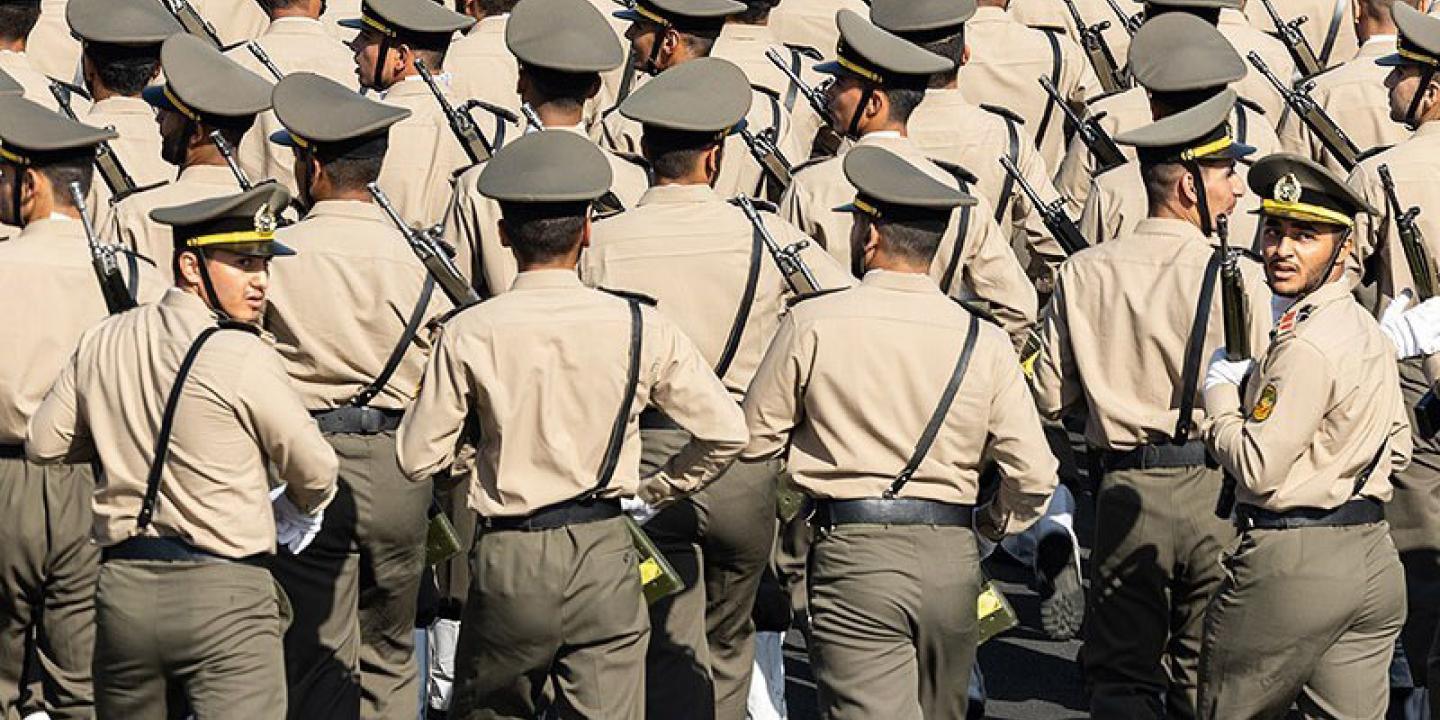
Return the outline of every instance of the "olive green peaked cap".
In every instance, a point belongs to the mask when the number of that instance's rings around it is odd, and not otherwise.
[[[584,0],[525,0],[516,6],[506,24],[505,41],[509,51],[524,65],[568,73],[597,73],[612,70],[624,62],[624,52],[609,23],[595,7]]]
[[[90,152],[101,142],[119,137],[114,130],[94,127],[77,122],[15,94],[2,94],[0,98],[0,159],[20,165],[41,164],[52,158]]]
[[[1426,65],[1433,67],[1440,66],[1440,19],[1421,12],[1406,4],[1397,2],[1393,6],[1392,15],[1398,30],[1396,53],[1377,58],[1376,63],[1383,66],[1394,66],[1410,64]]]
[[[1331,170],[1304,157],[1288,153],[1276,153],[1260,159],[1248,170],[1247,181],[1250,188],[1262,200],[1261,207],[1253,212],[1260,215],[1280,217],[1307,222],[1317,222],[1352,227],[1354,216],[1362,213],[1378,215],[1378,211],[1346,183],[1344,178],[1336,176]]]
[[[1234,140],[1229,131],[1229,119],[1237,98],[1234,90],[1226,89],[1205,102],[1114,138],[1118,143],[1136,147],[1141,161],[1152,163],[1181,162],[1230,158],[1237,159],[1255,152],[1255,148]]]
[[[619,107],[621,114],[646,126],[676,131],[726,134],[740,123],[749,111],[753,96],[748,80],[741,69],[729,61],[717,58],[701,58],[684,63],[663,72],[631,94]]]
[[[923,83],[932,75],[954,69],[955,63],[875,25],[851,10],[843,9],[836,14],[836,21],[841,37],[837,49],[837,61],[818,64],[814,70],[828,74],[848,73],[882,85],[897,82]]]
[[[161,62],[165,72],[165,85],[147,87],[141,95],[150,105],[175,111],[191,119],[218,125],[251,123],[254,116],[271,107],[271,83],[226,57],[204,40],[185,33],[169,36],[161,47]]]
[[[1167,13],[1144,23],[1134,36],[1128,52],[1128,66],[1133,76],[1140,85],[1153,92],[1182,92],[1224,86],[1246,77],[1247,67],[1230,42],[1210,23],[1188,13]]]
[[[844,174],[858,192],[853,202],[835,210],[843,212],[860,212],[875,218],[945,216],[956,207],[975,205],[975,198],[940,182],[889,150],[873,146],[857,146],[845,154],[843,164]]]
[[[615,12],[614,17],[630,21],[648,21],[664,26],[674,26],[682,29],[700,27],[718,27],[728,17],[745,11],[747,7],[744,3],[733,0],[636,0],[632,6]]]
[[[181,26],[159,1],[151,0],[69,0],[65,8],[66,18],[73,35],[84,41],[125,46],[159,45],[170,36],[184,31]]]
[[[370,29],[392,38],[404,35],[447,35],[467,29],[477,22],[474,18],[451,10],[446,6],[431,0],[364,0],[361,6],[361,17],[341,20],[338,24],[347,28],[361,30]]]
[[[483,167],[478,182],[478,189],[481,194],[497,201],[520,203],[588,203],[608,191],[612,181],[612,170],[602,151],[589,139],[578,134],[564,131],[546,131],[528,134],[506,145]]]
[[[18,95],[23,94],[23,87],[11,76],[7,73],[0,71],[0,95]]]
[[[871,4],[870,19],[876,26],[896,34],[927,33],[958,27],[973,17],[977,10],[977,3],[973,0],[875,0]]]
[[[152,221],[172,227],[175,251],[216,247],[243,255],[262,256],[283,256],[296,254],[291,248],[274,239],[279,214],[287,207],[291,199],[288,191],[280,183],[266,182],[244,192],[150,211]]]
[[[382,155],[387,144],[374,141],[387,139],[390,126],[410,116],[410,110],[371,100],[329,79],[313,73],[300,72],[285,76],[273,89],[272,97],[275,113],[286,129],[270,135],[270,140],[282,145],[305,148],[320,146],[332,152],[354,149],[373,144]]]

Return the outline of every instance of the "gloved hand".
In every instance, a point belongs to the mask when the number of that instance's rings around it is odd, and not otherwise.
[[[651,519],[657,514],[658,510],[643,500],[638,497],[633,496],[629,497],[625,497],[621,499],[621,509],[639,524],[643,525]]]
[[[1253,361],[1249,359],[1238,361],[1229,361],[1225,355],[1225,348],[1221,347],[1212,356],[1202,389],[1207,391],[1220,385],[1233,385],[1238,387],[1253,365]]]
[[[299,554],[312,542],[322,527],[324,516],[323,510],[318,511],[312,515],[304,513],[297,508],[285,493],[286,486],[282,485],[271,492],[272,505],[277,529],[277,542],[289,548],[291,554]]]
[[[1411,291],[1407,289],[1394,298],[1380,317],[1381,331],[1395,344],[1397,360],[1432,354],[1440,350],[1440,298],[1431,298],[1414,307],[1409,307],[1412,296]]]

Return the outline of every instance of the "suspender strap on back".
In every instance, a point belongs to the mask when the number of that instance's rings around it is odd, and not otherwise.
[[[168,456],[171,435],[178,403],[188,376],[201,349],[208,339],[223,328],[217,326],[207,328],[195,338],[183,359],[178,370],[164,407],[161,424],[155,443],[152,460],[146,482],[146,488],[137,520],[137,529],[142,530],[149,526],[154,515],[161,478]]]
[[[940,283],[940,289],[948,296],[960,269],[960,263],[964,249],[964,243],[970,224],[973,205],[966,205],[961,208],[953,250]],[[967,183],[963,179],[956,177],[960,191],[968,195],[970,191]]]
[[[1335,0],[1332,15],[1321,51],[1317,59],[1322,67],[1329,66],[1329,58],[1334,48],[1347,4],[1346,0]]]
[[[376,378],[348,401],[347,405],[354,407],[364,407],[383,390],[401,362],[414,339],[432,297],[435,284],[434,277],[427,272],[420,295],[399,340],[392,350],[382,370]]]
[[[757,289],[763,243],[758,229],[752,229],[752,244],[747,281],[724,348],[714,370],[717,377],[724,378],[738,350],[752,307]]]
[[[1052,64],[1050,78],[1051,84],[1058,88],[1062,69],[1061,51],[1056,31],[1042,31],[1048,42],[1051,52]],[[1047,100],[1039,123],[1037,127],[1034,139],[1037,150],[1041,148],[1047,130],[1055,110],[1054,98],[1047,95]]]
[[[595,487],[583,494],[580,499],[583,503],[592,500],[605,490],[611,481],[617,467],[624,440],[632,405],[634,401],[638,385],[643,326],[643,322],[639,300],[626,298],[630,320],[630,337],[628,353],[628,367],[625,392],[610,432],[608,443]]]
[[[965,375],[973,353],[980,329],[978,316],[971,314],[966,338],[947,385],[907,463],[883,494],[886,499],[893,499],[909,481],[929,451],[947,415]]]
[[[997,200],[995,211],[995,221],[1003,226],[1003,221],[1009,210],[1009,203],[1014,191],[1014,178],[1006,172]],[[1019,142],[1020,138],[1017,123],[1009,118],[1005,118],[1008,140],[1007,156],[1019,167]]]
[[[1202,352],[1207,331],[1212,301],[1222,259],[1222,253],[1217,249],[1207,264],[1194,319],[1187,343],[1182,371],[1179,404],[1179,414],[1172,440],[1174,444],[1182,445],[1187,442],[1194,427],[1193,414],[1195,393],[1198,384]]]

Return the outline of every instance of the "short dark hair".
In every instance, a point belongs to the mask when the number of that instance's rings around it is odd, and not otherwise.
[[[499,15],[513,11],[514,7],[518,4],[519,0],[475,0],[475,4],[488,16]]]
[[[52,185],[52,200],[60,207],[75,207],[70,192],[70,183],[79,182],[83,194],[88,194],[93,180],[94,170],[93,162],[94,157],[92,152],[54,157],[32,166],[37,172],[45,176]]]
[[[949,218],[945,216],[933,216],[929,217],[894,217],[871,219],[872,224],[884,240],[890,253],[921,263],[929,263],[933,261],[949,222]]]
[[[689,174],[704,154],[721,142],[716,136],[702,133],[666,130],[645,125],[641,143],[642,153],[651,166],[655,177],[667,179],[677,178]]]
[[[549,103],[553,104],[560,110],[572,112],[582,109],[589,98],[598,88],[600,81],[599,73],[574,73],[559,71],[521,63],[520,72],[528,78],[533,88]]]
[[[11,42],[28,38],[37,23],[41,13],[39,2],[33,5],[27,4],[0,4],[0,40]]]
[[[748,8],[733,17],[736,21],[746,24],[759,24],[766,20],[774,8],[779,4],[781,0],[742,0]]]
[[[374,182],[379,178],[384,158],[384,153],[374,155],[364,155],[360,156],[344,155],[327,158],[321,155],[317,158],[331,182],[337,189],[348,191],[363,191],[369,183]]]
[[[717,25],[712,32],[710,28],[697,28],[677,29],[682,40],[691,50],[693,54],[699,57],[707,57],[711,54],[714,45],[719,35],[719,26]]]
[[[263,11],[268,15],[272,15],[275,11],[289,8],[299,3],[302,0],[256,0]]]
[[[84,54],[91,62],[102,84],[111,91],[126,96],[138,96],[155,77],[160,65],[159,44],[135,47],[100,43],[85,42]]]
[[[511,248],[520,262],[528,264],[548,261],[572,251],[580,241],[582,228],[589,212],[589,202],[569,203],[518,203],[501,201],[500,205],[502,214],[501,224],[508,236]]]
[[[957,31],[945,30],[948,34],[922,37],[907,33],[907,38],[929,51],[952,61],[955,66],[951,69],[931,76],[928,85],[932,88],[942,88],[949,84],[956,79],[963,58],[965,46],[963,26]]]
[[[1152,211],[1162,205],[1174,195],[1174,186],[1176,181],[1185,170],[1184,166],[1178,163],[1158,162],[1142,162],[1140,164],[1140,174],[1144,185],[1149,207]]]
[[[926,92],[924,88],[888,86],[880,90],[885,93],[890,105],[889,118],[892,122],[906,123],[919,105],[924,99]]]

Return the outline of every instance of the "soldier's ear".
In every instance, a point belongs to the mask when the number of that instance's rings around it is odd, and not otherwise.
[[[579,248],[583,250],[589,247],[591,243],[592,225],[592,217],[587,213],[583,221],[579,243]]]

